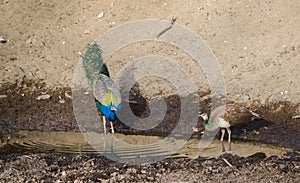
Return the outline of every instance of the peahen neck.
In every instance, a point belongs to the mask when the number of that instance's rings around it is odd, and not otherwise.
[[[217,125],[210,120],[208,120],[208,121],[204,123],[205,129],[209,131],[212,131],[217,129],[219,127]]]

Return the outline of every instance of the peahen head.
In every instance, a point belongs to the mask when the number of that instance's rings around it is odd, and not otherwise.
[[[216,129],[216,127],[212,120],[210,119],[209,118],[208,114],[206,113],[199,113],[199,118],[200,116],[203,120],[204,121],[204,125],[205,129],[211,131]]]
[[[201,117],[204,121],[208,121],[209,117],[208,119],[208,114],[206,113],[200,113],[199,111],[199,117]]]

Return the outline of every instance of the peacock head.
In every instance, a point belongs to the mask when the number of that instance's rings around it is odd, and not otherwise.
[[[119,113],[121,109],[121,105],[116,106],[111,103],[110,108],[110,109],[113,113],[118,114]]]

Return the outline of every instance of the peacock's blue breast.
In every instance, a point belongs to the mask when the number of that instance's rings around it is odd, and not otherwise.
[[[114,121],[115,121],[117,117],[116,115],[119,111],[121,107],[122,106],[112,106],[114,107],[118,110],[115,111],[112,111],[111,109],[112,105],[108,105],[106,106],[101,104],[100,102],[96,101],[96,103],[97,107],[100,111],[108,120],[113,122]]]

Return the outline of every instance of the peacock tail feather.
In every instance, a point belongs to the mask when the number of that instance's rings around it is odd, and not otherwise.
[[[94,80],[96,79],[100,79],[101,74],[103,74],[109,77],[109,72],[107,67],[105,63],[103,63],[102,53],[97,44],[96,43],[92,43],[94,44],[89,45],[87,49],[83,58],[83,67],[85,71],[85,74],[88,80],[88,82],[91,86],[92,85]]]

